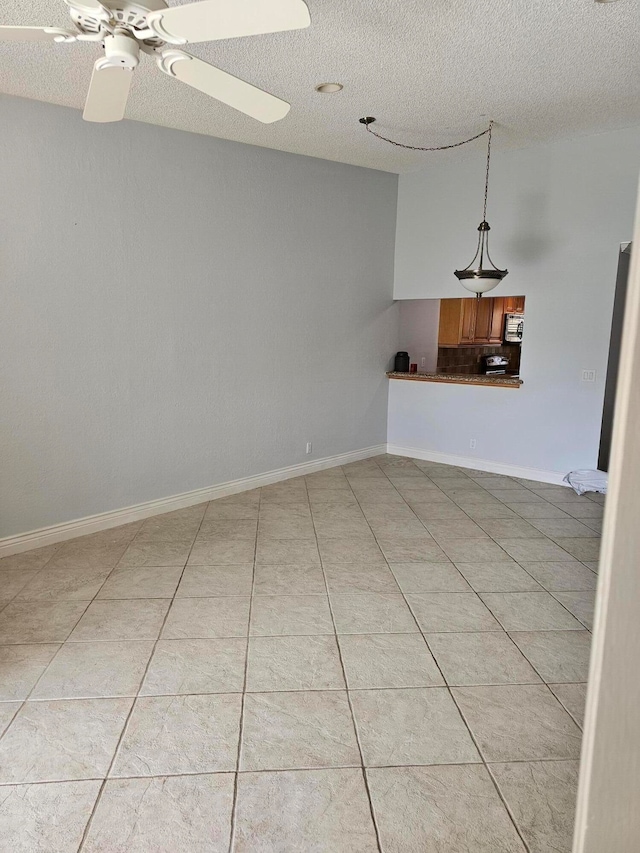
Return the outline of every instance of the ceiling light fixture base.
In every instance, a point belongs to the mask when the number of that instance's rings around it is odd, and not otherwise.
[[[316,92],[323,94],[335,94],[343,90],[343,84],[336,82],[327,82],[317,85],[315,88]]]

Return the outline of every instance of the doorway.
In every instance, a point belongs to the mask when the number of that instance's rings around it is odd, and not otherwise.
[[[606,472],[609,468],[609,463],[617,382],[620,357],[620,350],[631,255],[631,243],[621,245],[618,264],[612,321],[608,364],[607,370],[598,462],[598,469]]]

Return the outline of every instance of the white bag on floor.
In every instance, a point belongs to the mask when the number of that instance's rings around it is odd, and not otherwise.
[[[567,482],[579,496],[588,492],[607,493],[608,473],[597,470],[583,469],[570,472],[564,478],[564,482]]]

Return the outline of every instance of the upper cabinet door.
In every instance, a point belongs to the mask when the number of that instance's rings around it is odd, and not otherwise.
[[[476,316],[474,342],[481,344],[485,344],[490,342],[493,323],[494,299],[490,297],[484,297],[478,300],[472,300],[476,308]]]
[[[524,296],[518,296],[514,297],[504,297],[504,313],[524,313],[525,301]]]
[[[493,305],[492,320],[489,341],[490,343],[501,344],[503,340],[505,305],[505,298],[499,297],[493,298]]]
[[[439,346],[456,346],[461,343],[463,306],[463,299],[459,298],[441,299],[440,306],[439,331],[438,340]]]
[[[475,340],[477,319],[476,306],[477,300],[472,298],[465,298],[460,300],[462,304],[462,317],[460,343],[467,344],[472,344]]]

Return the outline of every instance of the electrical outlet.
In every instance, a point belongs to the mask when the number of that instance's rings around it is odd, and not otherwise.
[[[421,367],[424,368],[425,368],[426,364],[426,359],[427,358],[423,357],[421,359]]]
[[[306,443],[306,454],[308,455],[312,453],[312,441],[311,443],[310,441]]]
[[[470,449],[475,450],[477,445],[477,442],[475,438],[474,439],[470,439],[469,445]]]
[[[595,369],[584,369],[582,372],[582,382],[595,382],[597,373]]]

